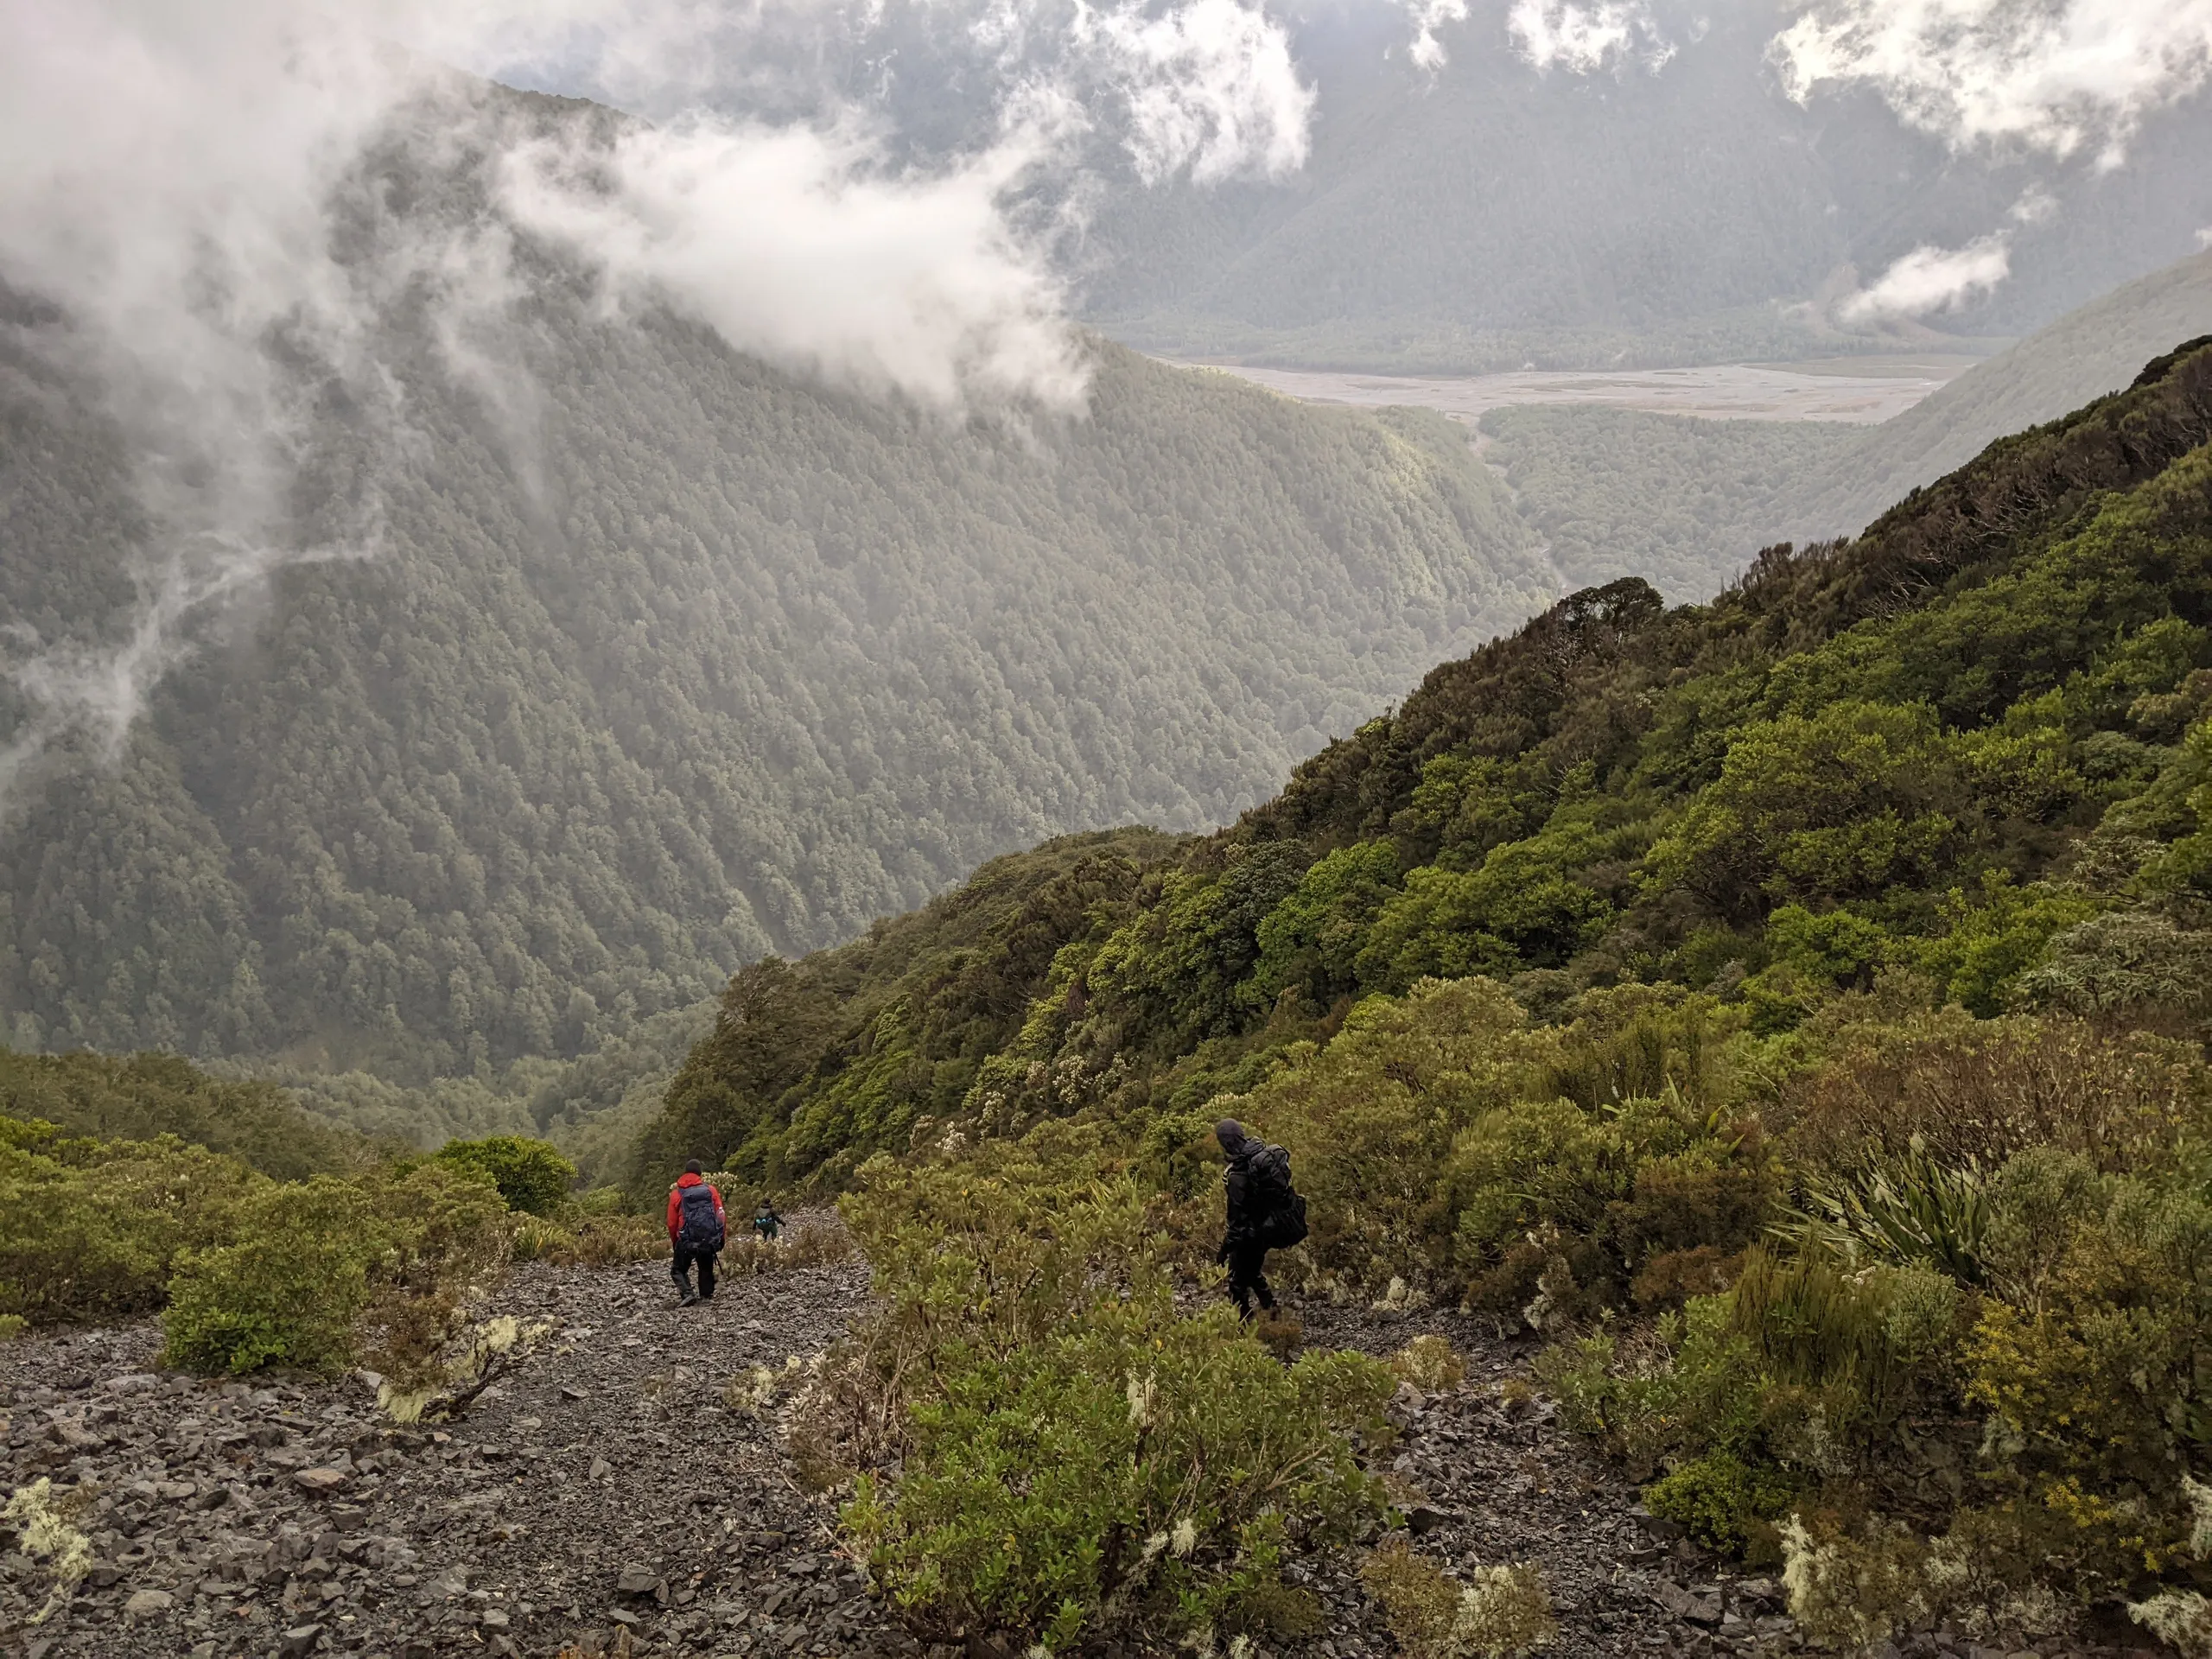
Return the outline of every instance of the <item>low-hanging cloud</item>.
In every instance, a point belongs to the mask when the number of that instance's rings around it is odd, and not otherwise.
[[[1837,314],[1846,323],[1862,324],[1917,318],[1956,308],[1994,289],[2011,274],[2008,236],[2000,232],[1977,238],[1960,248],[1946,250],[1931,245],[1916,247],[1892,263],[1874,283],[1842,302]]]
[[[99,643],[10,638],[0,660],[31,711],[0,755],[0,804],[25,766],[73,732],[117,749],[151,685],[185,653],[194,619],[288,564],[372,552],[378,531],[373,476],[358,480],[346,509],[305,530],[290,517],[314,403],[336,383],[369,424],[404,438],[401,378],[378,359],[379,324],[400,293],[424,300],[449,373],[480,385],[497,414],[528,408],[512,363],[483,349],[521,287],[511,247],[518,235],[565,248],[620,308],[664,300],[709,323],[734,347],[836,384],[957,414],[982,405],[1080,404],[1084,371],[1045,245],[1022,228],[1015,198],[1083,130],[1082,99],[1033,75],[1007,87],[999,131],[969,154],[893,164],[894,146],[863,112],[827,106],[779,126],[683,113],[658,125],[512,144],[469,84],[444,66],[558,65],[581,82],[663,87],[661,115],[697,101],[702,33],[725,52],[746,11],[668,0],[0,0],[11,48],[0,57],[0,280],[61,304],[67,324],[35,331],[39,346],[101,388],[134,462],[150,537],[133,556],[138,606]],[[1064,58],[1125,101],[1128,149],[1146,180],[1281,173],[1303,162],[1311,94],[1298,80],[1283,30],[1238,0],[1196,0],[1160,14],[1080,11]],[[460,138],[509,149],[493,168],[501,213],[459,223],[395,225],[360,167],[372,144],[449,154]],[[339,207],[390,234],[340,237]]]
[[[611,150],[546,143],[519,150],[507,162],[504,197],[520,223],[604,272],[624,299],[667,301],[711,325],[734,347],[824,380],[880,395],[898,391],[934,408],[1028,398],[1065,410],[1079,403],[1085,381],[1055,279],[1012,232],[1000,203],[1039,138],[1014,138],[982,156],[918,177],[874,171],[875,147],[861,136],[801,127],[776,130],[696,119],[621,134]]]
[[[1299,169],[1306,160],[1314,93],[1296,71],[1287,31],[1260,8],[1230,0],[1194,0],[1156,16],[1134,5],[1103,13],[1079,11],[1078,38],[1103,51],[1108,78],[1127,102],[1128,149],[1139,175],[1148,186],[1184,173],[1197,185],[1214,184],[1242,174],[1275,178]]]
[[[1872,86],[1906,121],[1961,149],[1984,144],[2012,145],[2064,158],[2089,150],[2101,165],[2116,165],[2146,115],[2203,86],[2212,75],[2212,0],[1822,0],[1775,40],[1772,54],[1789,96],[1802,104],[1823,85]]]
[[[1674,57],[1675,48],[1662,34],[1645,0],[1603,0],[1594,4],[1581,4],[1573,0],[1516,0],[1508,15],[1508,29],[1516,51],[1541,72],[1557,68],[1581,76],[1635,65],[1655,73]]]
[[[1441,71],[1447,60],[1447,53],[1437,32],[1446,25],[1465,22],[1469,10],[1468,0],[1408,0],[1408,10],[1414,27],[1414,37],[1408,50],[1408,58],[1415,67],[1431,74]]]

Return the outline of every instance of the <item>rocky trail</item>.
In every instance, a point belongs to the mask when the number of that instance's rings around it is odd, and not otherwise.
[[[893,1655],[963,1659],[906,1637],[835,1541],[833,1501],[801,1490],[769,1417],[724,1402],[730,1379],[819,1351],[840,1335],[866,1299],[866,1269],[857,1261],[727,1278],[714,1304],[677,1309],[663,1266],[518,1269],[497,1299],[499,1311],[559,1322],[524,1368],[485,1393],[465,1420],[434,1430],[396,1428],[381,1418],[365,1380],[215,1382],[156,1372],[159,1332],[149,1324],[39,1336],[0,1345],[0,1420],[10,1491],[46,1476],[56,1492],[92,1484],[82,1515],[94,1562],[73,1599],[33,1626],[48,1579],[11,1535],[0,1530],[0,1649],[25,1659],[354,1654],[415,1659],[449,1654]],[[1447,1562],[1534,1560],[1545,1573],[1562,1624],[1554,1656],[1777,1654],[1800,1648],[1773,1581],[1732,1576],[1636,1509],[1636,1493],[1573,1442],[1541,1401],[1510,1405],[1497,1385],[1526,1370],[1526,1352],[1449,1313],[1385,1314],[1304,1308],[1306,1340],[1389,1352],[1425,1330],[1445,1335],[1469,1357],[1467,1381],[1433,1397],[1400,1389],[1395,1469],[1427,1499],[1409,1512],[1421,1548]],[[1286,1659],[1364,1659],[1395,1650],[1347,1557],[1308,1559],[1293,1569],[1323,1600],[1327,1630],[1274,1649]],[[1997,1659],[1998,1651],[1929,1635],[1898,1651]]]

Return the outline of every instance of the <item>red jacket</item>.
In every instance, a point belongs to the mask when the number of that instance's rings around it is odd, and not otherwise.
[[[687,1172],[680,1176],[669,1198],[666,1216],[667,1228],[671,1242],[675,1241],[679,1232],[682,1205],[681,1193],[685,1188],[700,1185],[703,1179],[702,1176]],[[717,1189],[709,1183],[709,1192],[712,1196],[718,1219],[726,1221],[723,1201]]]

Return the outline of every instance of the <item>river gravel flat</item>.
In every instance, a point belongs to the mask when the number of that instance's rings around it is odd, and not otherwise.
[[[1492,409],[1532,404],[1604,406],[1716,419],[1878,423],[1905,411],[1980,359],[1931,353],[1924,356],[1832,359],[1791,365],[1738,365],[1615,372],[1522,372],[1469,376],[1404,376],[1207,364],[1183,364],[1236,375],[1303,401],[1369,407],[1421,406],[1471,423]]]

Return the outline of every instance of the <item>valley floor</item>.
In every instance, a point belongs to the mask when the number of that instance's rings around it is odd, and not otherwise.
[[[924,1649],[899,1630],[834,1539],[832,1502],[801,1490],[767,1421],[723,1403],[728,1380],[828,1346],[865,1302],[866,1269],[858,1262],[728,1277],[712,1306],[677,1310],[663,1266],[520,1269],[502,1290],[502,1311],[559,1320],[556,1334],[462,1421],[436,1433],[391,1428],[364,1380],[209,1382],[155,1372],[159,1332],[149,1324],[23,1338],[0,1348],[0,1408],[10,1488],[49,1476],[57,1489],[92,1481],[92,1573],[43,1625],[24,1624],[44,1594],[42,1572],[12,1544],[0,1561],[0,1649],[29,1659],[357,1654],[424,1659],[444,1654],[899,1655],[960,1659],[958,1649]],[[1403,1388],[1392,1414],[1405,1427],[1394,1468],[1427,1499],[1409,1511],[1424,1550],[1450,1562],[1534,1560],[1546,1574],[1563,1625],[1554,1656],[1775,1653],[1799,1647],[1770,1580],[1736,1578],[1641,1516],[1630,1489],[1555,1426],[1541,1402],[1509,1408],[1497,1385],[1525,1370],[1527,1352],[1450,1313],[1390,1314],[1307,1306],[1306,1339],[1389,1353],[1424,1330],[1447,1336],[1470,1359],[1466,1382],[1432,1398]],[[1323,1599],[1328,1630],[1272,1649],[1300,1659],[1351,1659],[1394,1651],[1347,1559],[1316,1558],[1295,1569]],[[1970,1654],[1967,1646],[1921,1637],[1904,1652]]]
[[[1829,359],[1815,364],[1766,365],[1742,364],[1671,369],[1603,371],[1524,371],[1480,375],[1402,375],[1287,369],[1228,364],[1204,365],[1249,379],[1301,401],[1376,407],[1402,405],[1426,408],[1471,423],[1490,410],[1510,406],[1559,404],[1628,409],[1715,419],[1879,423],[1912,407],[1980,360],[1973,358],[1929,353],[1925,356]]]

